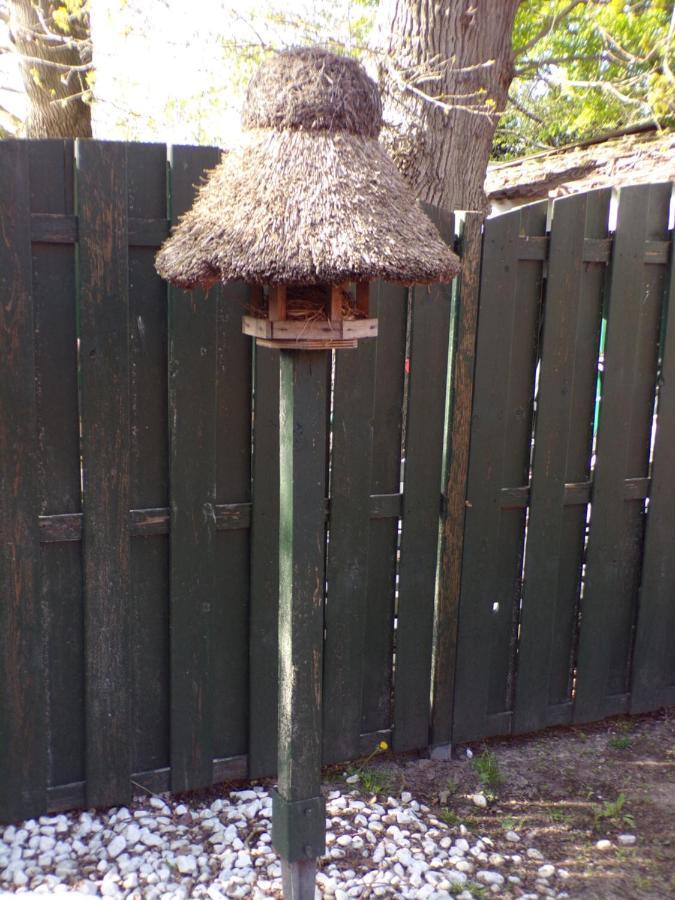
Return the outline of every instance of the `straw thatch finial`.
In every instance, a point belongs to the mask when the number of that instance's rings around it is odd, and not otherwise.
[[[346,57],[340,57],[322,48],[297,48],[281,52],[260,67],[249,82],[241,123],[247,129],[264,128],[335,132],[342,131],[377,139],[382,123],[382,106],[378,89],[357,61]]]

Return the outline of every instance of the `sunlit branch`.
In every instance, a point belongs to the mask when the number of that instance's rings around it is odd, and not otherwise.
[[[589,0],[571,0],[571,2],[559,12],[550,17],[544,26],[525,44],[515,50],[515,55],[519,56],[526,53],[540,41],[547,36],[579,5],[586,5]]]

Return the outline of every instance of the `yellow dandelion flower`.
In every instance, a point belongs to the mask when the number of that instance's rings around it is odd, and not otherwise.
[[[389,746],[387,742],[383,740],[379,743],[378,748],[383,751],[389,750]]]

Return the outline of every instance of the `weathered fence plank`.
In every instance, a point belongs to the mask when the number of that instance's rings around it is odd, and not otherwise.
[[[171,548],[170,554],[171,740],[171,789],[180,791],[212,784],[214,749],[213,726],[213,683],[211,671],[211,636],[215,583],[215,502],[216,498],[215,427],[216,397],[216,290],[206,296],[200,291],[185,292],[169,286],[169,388]],[[216,165],[220,154],[216,148],[175,147],[170,150],[170,211],[173,222],[192,205],[195,186],[205,170]]]
[[[46,806],[47,767],[45,631],[39,579],[38,493],[37,489],[35,373],[31,271],[29,167],[26,143],[0,142],[0,372],[0,580],[0,821],[10,821],[39,814]]]
[[[429,738],[432,652],[443,455],[443,440],[451,302],[451,288],[446,285],[414,288],[412,302],[409,381],[404,474],[403,525],[400,548],[399,587],[394,686],[394,750],[403,751],[428,745]]]
[[[671,185],[646,185],[621,189],[610,276],[608,318],[603,380],[584,592],[582,599],[574,721],[588,721],[628,710],[629,671],[643,544],[644,500],[625,498],[624,479],[648,476],[659,332],[662,311],[664,266],[645,263],[645,242],[666,239]]]
[[[452,351],[447,443],[447,482],[445,492],[445,508],[442,527],[434,653],[434,682],[432,700],[432,730],[430,743],[436,747],[450,744],[452,730],[458,620],[469,458],[479,298],[483,217],[480,213],[467,213],[460,230],[460,252],[462,264],[456,296],[455,316],[451,326],[454,330]]]
[[[672,549],[675,532],[675,265],[671,258],[666,329],[663,342],[657,422],[651,473],[651,486],[649,502],[633,665],[630,712],[643,712],[675,703],[675,598],[675,554]]]
[[[249,777],[255,778],[276,773],[278,669],[278,554],[273,551],[279,543],[279,352],[268,348],[255,347],[254,400],[253,479],[251,539],[251,554],[249,723]]]
[[[77,514],[81,519],[81,494],[77,362],[75,244],[55,244],[35,240],[33,235],[33,292],[35,343],[39,509],[40,515]],[[49,781],[51,785],[85,781],[84,634],[81,545],[71,542],[56,542],[40,546],[42,604],[47,611],[47,649],[49,716]],[[31,216],[73,216],[74,190],[74,148],[72,140],[27,141],[30,174]]]
[[[565,506],[565,485],[589,480],[604,277],[604,264],[583,262],[584,239],[604,239],[608,231],[610,190],[580,194],[554,202],[550,242],[534,448],[534,456],[523,595],[513,730],[523,732],[571,720],[572,654],[576,627],[586,516],[586,505]]]
[[[250,533],[248,528],[218,530],[215,541],[216,567],[216,590],[212,615],[212,665],[215,757],[224,758],[245,754],[248,749],[248,722]],[[251,434],[252,340],[242,333],[241,319],[249,299],[248,289],[242,284],[230,284],[219,292],[217,316],[216,429],[216,495],[218,505],[251,502]]]
[[[130,587],[129,532],[129,360],[126,145],[114,142],[80,141],[76,145],[76,170],[79,230],[79,286],[83,515],[86,705],[86,794],[89,805],[124,803],[130,799],[129,640],[128,626]]]
[[[375,343],[369,340],[361,343],[356,349],[336,352],[332,438],[330,508],[330,526],[327,565],[327,598],[325,614],[326,635],[324,651],[323,744],[323,763],[345,760],[359,756],[362,714],[361,707],[365,646],[365,627],[367,606],[368,542],[363,537],[368,534],[370,519],[370,477],[372,445],[372,403],[375,360]]]
[[[510,731],[511,699],[521,581],[525,519],[525,509],[502,507],[501,490],[527,484],[530,459],[532,407],[539,328],[542,259],[532,259],[523,251],[522,236],[544,236],[547,206],[544,202],[487,221],[484,234],[474,401],[458,640],[453,741],[461,741]]]
[[[130,507],[137,510],[169,507],[167,376],[167,286],[154,270],[154,256],[159,246],[138,245],[136,236],[129,234],[130,440]],[[132,604],[130,614],[132,772],[142,772],[169,766],[169,542],[166,534],[136,534],[132,531],[130,554]],[[128,213],[130,220],[167,220],[167,161],[165,145],[129,144],[127,151]]]
[[[372,288],[371,301],[380,326],[377,340],[373,398],[373,444],[371,468],[371,493],[378,495],[399,493],[401,481],[401,445],[408,296],[408,289],[402,286],[379,283]],[[370,522],[365,648],[362,696],[363,733],[371,733],[390,728],[392,722],[391,699],[394,607],[399,518],[378,518]]]

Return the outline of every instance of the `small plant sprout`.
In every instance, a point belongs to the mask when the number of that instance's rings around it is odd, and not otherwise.
[[[624,812],[626,800],[625,794],[621,792],[615,801],[606,801],[600,806],[596,806],[594,809],[596,828],[604,821],[616,824],[622,824],[631,827],[634,825],[634,818],[631,814]]]
[[[497,790],[503,783],[503,777],[500,771],[497,758],[493,752],[487,750],[473,759],[473,766],[484,789],[494,795]]]
[[[447,808],[445,808],[440,810],[439,814],[439,818],[446,824],[450,826],[456,825],[460,823],[460,818],[456,812]]]
[[[365,793],[374,794],[382,793],[390,787],[391,777],[386,772],[366,768],[376,755],[386,752],[389,748],[389,744],[382,739],[374,748],[368,756],[357,766],[350,766],[345,772],[345,779],[348,784],[360,784],[362,789]]]
[[[617,750],[625,750],[631,747],[631,741],[629,737],[625,735],[616,735],[611,737],[608,742],[608,746],[612,749]]]

